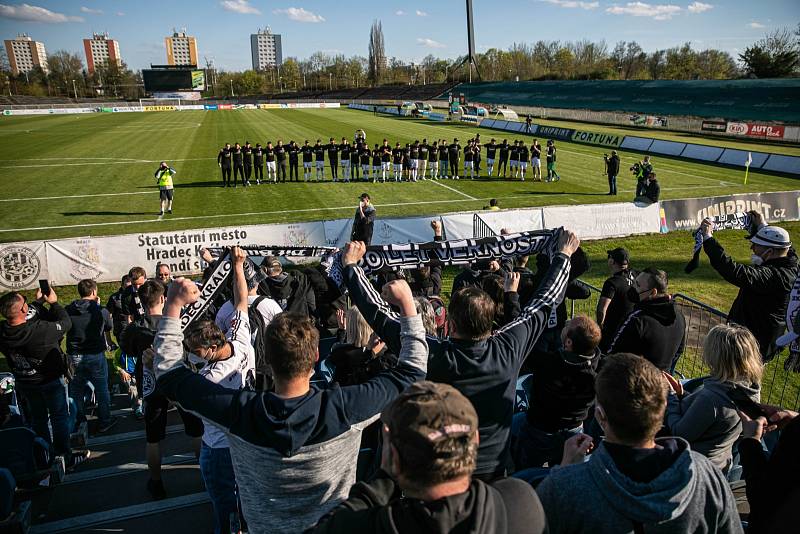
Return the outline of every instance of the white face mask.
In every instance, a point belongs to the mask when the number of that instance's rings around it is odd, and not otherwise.
[[[751,264],[758,266],[762,265],[764,262],[763,258],[759,255],[755,253],[751,255]]]

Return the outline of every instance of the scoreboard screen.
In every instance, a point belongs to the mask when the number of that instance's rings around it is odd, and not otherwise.
[[[192,90],[203,90],[205,85],[204,80],[204,71],[196,69],[143,69],[142,73],[145,89],[148,92]]]

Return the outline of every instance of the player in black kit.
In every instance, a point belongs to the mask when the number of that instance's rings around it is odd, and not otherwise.
[[[450,144],[448,148],[449,164],[451,171],[453,179],[458,180],[459,178],[459,157],[461,150],[462,150],[457,138],[454,138],[453,143]]]
[[[230,144],[226,143],[224,148],[219,151],[217,160],[222,172],[223,187],[228,187],[231,179],[232,157],[232,149]]]
[[[280,177],[280,181],[284,183],[286,182],[286,156],[287,152],[286,148],[283,144],[281,139],[277,139],[277,146],[275,147],[275,151],[278,173]]]
[[[329,143],[326,147],[328,154],[329,163],[331,171],[332,180],[336,182],[338,178],[338,161],[339,145],[335,141],[335,140],[332,136],[329,140]]]
[[[275,163],[276,156],[274,148],[270,140],[267,144],[267,146],[264,150],[264,156],[266,161],[267,173],[267,181],[273,183],[277,183],[276,161]]]
[[[294,181],[299,181],[298,171],[299,161],[299,155],[300,149],[298,145],[292,140],[289,145],[288,152],[289,157],[290,179],[294,176]]]
[[[493,173],[496,154],[497,149],[497,145],[494,138],[492,138],[489,143],[485,145],[486,150],[487,162],[487,173],[488,177],[492,177]]]
[[[249,142],[247,142],[242,150],[243,158],[243,163],[245,179],[244,185],[247,186],[251,185],[250,182],[250,178],[252,174],[252,148]]]
[[[317,141],[313,148],[315,158],[316,174],[316,181],[324,181],[324,171],[325,149],[325,145],[322,145],[320,139],[317,139]]]
[[[439,165],[440,169],[439,178],[448,178],[448,165],[449,161],[448,156],[449,148],[446,140],[442,139],[439,144]]]
[[[236,188],[237,184],[237,175],[244,186],[244,179],[243,160],[242,149],[239,143],[236,143],[233,149],[233,187]]]
[[[504,179],[506,176],[507,168],[509,153],[509,147],[508,143],[505,138],[498,148],[499,153],[498,174],[498,178],[500,175],[500,170],[502,167],[502,175]]]
[[[310,180],[312,171],[311,171],[313,163],[312,163],[314,152],[314,148],[309,145],[309,141],[306,139],[304,145],[301,149],[303,165],[304,173],[304,182],[308,182]]]
[[[263,164],[264,160],[263,158],[264,154],[260,143],[257,143],[255,148],[252,153],[253,155],[253,160],[254,172],[257,185],[260,184],[263,179]]]

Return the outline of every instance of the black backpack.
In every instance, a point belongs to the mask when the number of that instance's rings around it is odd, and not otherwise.
[[[252,304],[248,305],[248,315],[251,333],[251,342],[254,348],[255,356],[256,382],[255,386],[257,390],[266,391],[272,389],[273,381],[270,369],[267,362],[267,355],[266,332],[267,324],[261,314],[257,309],[260,303],[268,297],[262,295],[257,297]]]

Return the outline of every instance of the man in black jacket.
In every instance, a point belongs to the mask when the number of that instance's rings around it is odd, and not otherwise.
[[[477,288],[466,288],[453,294],[448,309],[449,339],[427,338],[430,355],[427,379],[451,384],[469,398],[477,409],[480,423],[480,440],[476,476],[490,480],[509,472],[511,468],[508,440],[512,420],[517,378],[522,362],[545,327],[551,310],[563,299],[570,268],[569,258],[581,243],[573,233],[563,230],[560,234],[551,266],[541,285],[519,317],[493,334],[492,329],[496,308],[489,295]],[[342,260],[344,280],[353,302],[379,337],[396,353],[400,347],[399,336],[400,325],[396,315],[371,286],[363,271],[357,264],[367,250],[363,243],[351,242],[346,246]]]
[[[252,173],[252,147],[248,140],[242,150],[243,159],[244,175],[244,185],[247,186],[251,185],[250,180]]]
[[[603,284],[596,308],[596,319],[602,330],[602,340],[600,345],[601,351],[605,352],[612,341],[620,325],[633,309],[633,304],[628,299],[628,290],[633,284],[638,273],[630,269],[630,255],[626,248],[618,247],[607,251],[608,258],[607,262],[611,275]]]
[[[287,152],[286,148],[283,144],[281,139],[278,139],[275,148],[275,155],[277,163],[277,173],[282,183],[286,183],[286,158]]]
[[[532,369],[532,380],[530,402],[527,412],[515,415],[512,430],[512,451],[516,470],[543,466],[546,461],[550,467],[561,462],[565,440],[583,431],[583,423],[595,398],[594,382],[600,358],[599,344],[601,335],[599,326],[591,318],[581,315],[567,322],[561,332],[562,349],[540,354],[529,363]]]
[[[245,181],[243,162],[243,152],[241,146],[237,142],[232,150],[233,168],[233,187],[236,188],[237,180],[237,176],[241,181],[244,186]]]
[[[138,290],[147,314],[135,322],[127,325],[120,338],[120,346],[128,354],[136,358],[136,380],[140,387],[140,394],[144,401],[144,413],[146,440],[146,455],[149,476],[146,486],[148,492],[156,501],[165,498],[166,492],[162,479],[162,460],[160,444],[166,437],[166,432],[169,401],[163,394],[155,389],[155,379],[151,362],[145,365],[143,361],[144,353],[153,347],[153,343],[163,311],[167,286],[158,280],[148,280]],[[183,422],[185,433],[191,438],[195,455],[199,457],[200,441],[204,428],[202,421],[178,407],[178,413]]]
[[[740,288],[728,314],[728,320],[746,327],[752,332],[758,343],[764,362],[771,360],[779,351],[775,341],[786,329],[785,316],[790,292],[798,272],[798,260],[792,246],[788,232],[783,228],[765,225],[762,216],[755,212],[750,212],[758,231],[750,238],[752,255],[750,266],[735,262],[713,236],[713,224],[705,219],[701,225],[704,236],[703,247],[713,268],[728,282]]]
[[[376,211],[374,207],[371,203],[370,197],[367,193],[363,193],[359,197],[360,201],[355,214],[351,234],[351,241],[362,241],[369,245],[372,238]]]
[[[259,284],[259,294],[270,297],[278,303],[282,310],[301,314],[305,316],[314,317],[316,313],[316,297],[311,284],[303,273],[298,271],[285,272],[279,259],[273,256],[267,256],[263,262],[260,270],[267,276]]]
[[[490,484],[471,478],[476,465],[478,432],[478,415],[468,399],[452,386],[431,382],[420,382],[410,386],[382,414],[384,442],[381,469],[372,481],[354,484],[348,498],[320,519],[312,533],[398,534],[412,532],[468,532],[479,534],[506,532],[542,533],[546,531],[546,522],[541,503],[530,485],[513,478],[502,479]]]
[[[69,392],[76,405],[76,426],[86,420],[84,412],[84,396],[87,382],[91,382],[94,387],[98,410],[98,433],[107,432],[119,419],[110,415],[110,394],[108,384],[108,366],[105,356],[108,345],[106,336],[111,330],[113,325],[110,314],[98,302],[96,281],[86,278],[76,285],[80,298],[67,305],[66,309],[73,325],[67,334],[66,349],[75,368],[73,380],[69,383]]]
[[[616,180],[619,173],[620,164],[620,160],[616,150],[611,150],[611,157],[604,156],[606,167],[606,173],[608,177],[609,189],[608,195],[617,195],[617,187]]]
[[[45,296],[37,289],[37,300],[31,304],[30,308],[35,308],[36,313],[29,320],[29,306],[25,297],[16,292],[9,292],[0,299],[0,313],[6,320],[0,323],[0,351],[4,354],[15,379],[15,389],[20,401],[23,412],[36,433],[53,446],[53,452],[57,455],[64,455],[68,465],[73,465],[88,457],[88,451],[72,454],[69,443],[69,414],[65,376],[69,371],[66,358],[60,347],[61,340],[72,325],[68,313],[58,304],[55,290],[51,288],[50,293]],[[49,310],[43,306],[45,302],[49,304]]]
[[[222,173],[223,188],[230,186],[232,165],[232,158],[233,150],[230,144],[226,143],[224,147],[219,151],[217,161]]]
[[[673,371],[678,358],[683,352],[685,344],[685,319],[672,297],[667,293],[668,281],[666,273],[658,269],[647,268],[638,275],[628,292],[628,299],[634,303],[634,309],[623,322],[609,348],[608,353],[630,353],[642,356],[661,370]]]

